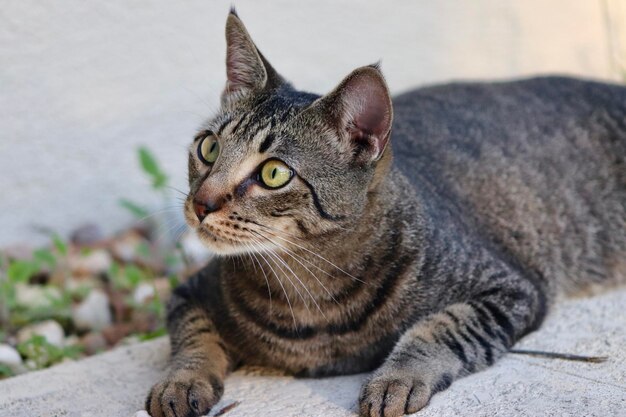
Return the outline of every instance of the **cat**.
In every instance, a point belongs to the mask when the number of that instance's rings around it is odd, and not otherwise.
[[[378,64],[357,68],[325,96],[298,91],[268,64],[233,9],[227,19],[227,81],[219,112],[202,127],[188,150],[189,192],[184,209],[187,223],[196,230],[202,241],[220,256],[174,291],[168,306],[168,328],[172,347],[170,373],[150,390],[145,406],[152,416],[203,416],[222,396],[225,376],[241,364],[275,367],[297,375],[314,377],[373,371],[362,388],[358,404],[361,416],[398,416],[418,411],[457,378],[485,369],[507,353],[517,340],[539,327],[556,297],[590,287],[624,283],[626,272],[626,87],[560,77],[545,77],[500,83],[460,83],[417,89],[392,99]]]

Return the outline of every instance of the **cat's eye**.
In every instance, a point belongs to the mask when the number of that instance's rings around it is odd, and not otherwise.
[[[219,154],[219,144],[217,140],[214,136],[210,135],[203,138],[198,147],[198,156],[201,161],[206,164],[210,164],[214,163],[217,159]]]
[[[259,177],[260,181],[269,188],[278,188],[287,184],[293,176],[293,172],[291,168],[281,161],[273,159],[268,161],[262,166]]]

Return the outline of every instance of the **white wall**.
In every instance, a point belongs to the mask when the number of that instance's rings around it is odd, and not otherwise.
[[[120,196],[156,205],[157,201],[137,167],[135,148],[143,143],[150,147],[173,177],[175,186],[185,190],[186,146],[197,125],[215,109],[225,77],[223,28],[231,0],[135,1],[122,0],[45,2],[32,0],[3,1],[0,10],[0,245],[43,239],[33,232],[32,225],[47,226],[65,234],[82,221],[96,221],[112,231],[129,222],[130,216],[116,205]],[[450,0],[433,2],[401,1],[265,1],[235,1],[239,13],[258,45],[279,71],[303,89],[321,92],[331,89],[350,69],[382,58],[384,71],[394,93],[422,84],[456,79],[516,77],[529,74],[555,72],[616,80],[620,45],[626,45],[626,8],[621,0]],[[603,3],[613,8],[608,20]]]

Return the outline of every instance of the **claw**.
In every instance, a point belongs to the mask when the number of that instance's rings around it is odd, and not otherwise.
[[[223,384],[218,378],[212,377],[208,378],[199,376],[195,373],[181,371],[170,376],[164,381],[155,385],[150,392],[146,400],[146,409],[152,417],[199,417],[208,414],[213,406],[219,401],[223,391]]]
[[[373,378],[364,385],[360,399],[360,417],[398,417],[417,412],[427,404],[432,394],[432,390],[423,382],[412,377],[406,377],[402,378],[397,376],[391,377],[379,376]]]

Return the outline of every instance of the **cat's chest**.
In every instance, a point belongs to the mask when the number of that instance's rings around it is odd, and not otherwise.
[[[260,336],[251,332],[243,332],[236,336],[234,334],[226,335],[227,343],[235,348],[239,361],[242,365],[256,365],[286,370],[291,373],[306,376],[320,376],[362,372],[371,370],[373,365],[382,361],[388,354],[399,337],[397,332],[391,332],[382,337],[370,335],[357,334],[341,337],[330,334],[316,334],[312,336],[301,328],[300,339],[293,337],[286,338],[268,334]]]
[[[304,324],[298,321],[298,310],[292,317],[290,308],[278,314],[274,304],[273,319],[265,315],[270,312],[249,309],[245,306],[230,305],[227,321],[220,330],[221,336],[234,351],[239,362],[244,365],[258,365],[283,369],[293,373],[313,376],[352,373],[367,371],[386,357],[406,326],[401,314],[376,314],[368,311],[368,316],[351,315],[337,316],[333,322],[321,320],[315,324]]]

